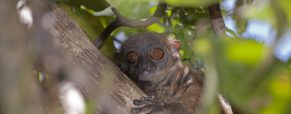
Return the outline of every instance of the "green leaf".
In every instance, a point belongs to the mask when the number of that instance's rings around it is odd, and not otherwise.
[[[122,15],[129,18],[135,18],[137,19],[146,18],[152,15],[149,12],[152,6],[150,4],[154,3],[156,4],[155,7],[157,6],[158,0],[107,0],[108,3],[112,6],[116,8],[121,14]]]
[[[165,31],[165,29],[163,28],[164,27],[156,23],[153,24],[147,27],[147,30],[150,31],[161,33],[164,33]]]
[[[289,24],[288,22],[289,26],[291,26],[291,13],[289,13],[291,9],[291,2],[287,0],[279,0],[277,1],[285,13],[288,19]]]
[[[272,97],[268,103],[260,112],[262,114],[273,114],[275,113],[282,114],[287,112],[284,112],[290,108],[291,98],[291,88],[290,90],[291,85],[291,81],[290,74],[286,73],[286,70],[285,72],[281,69],[279,73],[277,73],[275,77],[271,80],[268,86],[269,92],[269,93],[271,96]]]
[[[199,56],[204,58],[205,56],[210,55],[207,53],[211,52],[211,48],[212,48],[211,44],[209,40],[205,38],[201,38],[197,40],[196,40],[194,44],[192,46],[194,47],[192,47],[195,53]]]
[[[165,0],[165,2],[171,5],[176,6],[184,6],[188,7],[193,6],[205,6],[210,4],[216,2],[216,0]]]
[[[262,57],[263,58],[265,50],[263,44],[261,44],[255,41],[256,40],[246,39],[227,39],[229,40],[225,40],[226,45],[226,49],[225,51],[227,58],[229,61],[242,64],[249,65],[254,65],[261,61]]]

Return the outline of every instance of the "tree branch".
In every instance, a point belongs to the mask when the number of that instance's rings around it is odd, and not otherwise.
[[[217,34],[219,36],[223,35],[225,32],[225,26],[223,18],[220,7],[220,4],[219,3],[215,3],[215,4],[209,6],[208,9],[211,19],[211,24],[213,29],[216,35]]]
[[[136,28],[142,28],[150,25],[158,21],[158,17],[159,18],[163,16],[165,11],[167,7],[167,6],[165,3],[159,2],[158,6],[155,12],[152,16],[145,20],[135,19],[129,19],[121,15],[117,10],[118,9],[112,8],[113,13],[116,15],[116,19],[107,26],[96,40],[95,39],[94,45],[99,49],[101,48],[105,41],[108,36],[117,28],[121,26],[124,26]]]
[[[88,101],[92,100],[97,107],[97,112],[104,112],[112,114],[129,113],[130,109],[132,106],[132,100],[140,97],[145,94],[126,76],[109,60],[96,49],[89,40],[85,33],[83,32],[77,24],[60,9],[57,9],[53,12],[56,17],[55,29],[51,30],[53,37],[54,43],[64,56],[64,59],[70,62],[72,66],[78,67],[82,69],[87,75],[71,75],[68,80],[77,85],[85,96]]]

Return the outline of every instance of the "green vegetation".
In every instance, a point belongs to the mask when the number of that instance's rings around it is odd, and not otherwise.
[[[167,33],[174,36],[182,42],[182,48],[181,53],[184,61],[194,65],[198,65],[205,64],[205,69],[212,68],[217,72],[218,80],[212,80],[218,82],[217,90],[238,109],[249,114],[291,114],[291,62],[282,62],[275,57],[273,53],[277,43],[291,26],[291,3],[287,0],[270,0],[264,1],[254,0],[247,0],[247,2],[237,1],[233,9],[229,10],[222,9],[223,16],[233,18],[236,26],[235,30],[231,30],[227,27],[227,32],[232,36],[222,36],[222,38],[218,38],[213,35],[209,20],[209,14],[206,7],[209,3],[213,3],[213,0],[165,0],[170,6],[165,17],[161,18],[159,23],[143,28],[130,28],[122,27],[114,31],[111,36],[114,36],[122,31],[127,35],[131,35],[145,31],[153,31],[161,33]],[[65,0],[58,0],[57,2],[66,9],[73,18],[78,21],[80,25],[91,39],[93,41],[114,18],[114,16],[100,16],[96,17],[89,13],[88,10],[96,11],[100,11],[110,6],[116,7],[121,14],[128,18],[137,18],[139,19],[146,18],[152,15],[156,8],[157,0],[74,0],[69,2]],[[254,19],[265,22],[271,25],[276,34],[274,42],[268,45],[252,38],[247,38],[242,34],[246,32],[249,21]],[[101,51],[107,56],[111,58],[116,49],[114,47],[112,37],[110,36]],[[218,113],[214,103],[209,113]],[[208,27],[204,28],[205,22]],[[81,8],[84,5],[87,9]]]

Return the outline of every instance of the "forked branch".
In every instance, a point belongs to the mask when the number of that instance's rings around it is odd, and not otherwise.
[[[95,41],[94,43],[95,47],[99,48],[100,49],[104,43],[107,37],[117,28],[123,26],[137,28],[142,28],[150,25],[158,21],[159,18],[163,16],[165,11],[167,7],[168,6],[164,3],[160,2],[159,3],[155,12],[153,15],[145,20],[135,19],[129,19],[123,16],[118,12],[116,8],[112,8],[113,13],[116,15],[116,19],[112,22],[106,27]]]

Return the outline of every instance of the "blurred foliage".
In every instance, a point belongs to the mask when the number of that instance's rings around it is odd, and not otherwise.
[[[176,6],[180,6],[191,7],[204,6],[215,2],[217,0],[182,0],[184,1],[178,0],[165,0],[165,2],[171,5]]]
[[[131,18],[145,18],[151,15],[149,12],[151,6],[156,5],[156,4],[158,0],[130,0],[130,2],[127,0],[107,0],[108,3],[110,3],[110,5],[118,9],[118,10],[123,16]],[[129,9],[130,7],[130,11]]]
[[[206,6],[215,0],[166,0],[165,2],[170,4],[165,17],[159,20],[160,22],[147,27],[139,29],[123,27],[119,28],[110,35],[116,38],[118,33],[125,33],[126,37],[144,31],[152,31],[162,33],[167,33],[175,37],[181,41],[182,45],[180,52],[183,60],[197,66],[206,63],[210,63],[207,58],[214,58],[215,62],[211,64],[202,65],[206,68],[214,65],[218,72],[218,89],[226,98],[234,106],[242,112],[254,114],[287,114],[291,113],[291,62],[282,62],[275,58],[273,53],[276,42],[272,45],[268,45],[258,42],[252,38],[247,38],[243,37],[243,33],[245,33],[249,20],[253,19],[269,23],[278,34],[275,41],[280,40],[280,34],[285,28],[290,28],[291,22],[291,3],[287,0],[248,0],[245,2],[242,0],[237,0],[234,8],[229,11],[222,10],[224,15],[232,18],[235,22],[235,31],[227,28],[227,32],[232,35],[219,39],[212,35],[212,31],[209,21],[209,15]],[[146,18],[152,15],[156,8],[157,0],[122,0],[56,0],[62,7],[66,9],[69,13],[80,25],[91,39],[93,41],[101,32],[114,18],[114,16],[101,16],[95,17],[86,11],[80,8],[82,5],[93,11],[100,11],[110,6],[116,7],[121,14],[129,18]],[[101,51],[107,56],[111,58],[116,49],[114,48],[112,37],[110,37],[104,46]],[[218,113],[216,104],[210,107],[209,113],[213,114]]]

